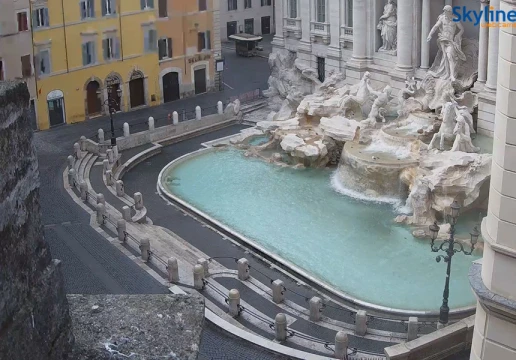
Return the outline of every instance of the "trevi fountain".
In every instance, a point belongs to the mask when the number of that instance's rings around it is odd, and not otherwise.
[[[476,78],[478,43],[462,37],[461,25],[450,21],[446,8],[428,35],[428,41],[437,41],[439,52],[423,80],[407,75],[405,88],[395,95],[391,87],[375,88],[367,71],[356,85],[347,85],[341,73],[334,72],[321,83],[315,70],[300,63],[293,54],[285,50],[275,51],[269,58],[271,73],[267,92],[270,113],[260,121],[230,139],[169,164],[162,172],[160,181],[165,192],[229,229],[235,234],[309,278],[324,284],[344,296],[383,308],[417,311],[438,311],[446,269],[436,263],[429,245],[428,226],[436,222],[440,224],[439,240],[447,239],[449,229],[446,219],[452,201],[457,201],[462,208],[457,230],[457,239],[468,242],[470,232],[487,210],[491,160],[490,139],[476,134],[473,113],[477,105],[476,95],[470,91]],[[471,262],[481,256],[482,243],[472,257],[461,255],[454,257],[450,304],[453,309],[472,307],[475,303],[466,275]],[[387,15],[380,24],[384,51],[396,51],[389,15],[389,2],[385,10]],[[226,108],[226,112],[239,115],[240,105],[237,100]]]

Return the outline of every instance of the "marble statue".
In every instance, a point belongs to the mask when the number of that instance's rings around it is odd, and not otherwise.
[[[405,82],[405,88],[400,91],[400,99],[405,100],[415,96],[416,94],[417,86],[417,82],[413,76],[411,77],[409,76]]]
[[[473,146],[472,142],[469,129],[469,125],[466,120],[466,119],[462,114],[457,117],[457,122],[453,131],[453,132],[456,137],[453,145],[451,151],[460,151],[470,153],[475,153],[480,151],[480,148]]]
[[[439,150],[444,150],[445,141],[453,141],[455,136],[454,132],[455,124],[455,106],[452,102],[448,102],[443,105],[441,113],[443,117],[443,120],[439,132],[434,135],[428,147],[428,151],[429,150],[435,149],[438,141],[439,141]]]
[[[397,45],[397,10],[396,5],[393,0],[388,0],[387,4],[384,6],[384,10],[383,14],[380,18],[377,27],[381,32],[382,44],[379,50],[381,52],[388,52],[394,54],[396,53]]]
[[[385,116],[385,109],[387,105],[392,98],[391,94],[393,89],[389,86],[386,86],[382,92],[373,92],[373,94],[377,96],[373,103],[372,107],[367,119],[362,123],[373,125],[377,122],[380,121],[385,124],[386,120],[384,114]]]
[[[430,42],[435,32],[439,30],[437,41],[438,46],[441,51],[442,55],[439,66],[435,69],[429,70],[429,74],[435,77],[447,80],[456,81],[457,69],[461,61],[466,61],[466,57],[462,50],[462,36],[464,32],[464,28],[461,22],[455,22],[453,19],[453,11],[451,5],[446,5],[443,9],[443,14],[440,15],[436,23],[432,28],[426,40]]]

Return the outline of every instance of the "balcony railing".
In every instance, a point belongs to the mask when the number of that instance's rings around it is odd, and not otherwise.
[[[301,19],[299,18],[284,18],[284,24],[283,28],[284,36],[287,37],[291,35],[296,38],[300,39],[301,37],[302,32],[301,25]]]
[[[340,33],[340,43],[342,47],[345,47],[346,43],[352,43],[353,41],[353,27],[341,26]]]
[[[318,37],[322,39],[325,44],[329,44],[330,40],[330,24],[328,23],[316,22],[311,22],[311,34],[310,32],[311,40],[313,41]]]

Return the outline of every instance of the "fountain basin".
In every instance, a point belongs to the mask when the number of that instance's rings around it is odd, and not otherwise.
[[[301,277],[357,304],[394,313],[417,314],[437,313],[440,305],[445,268],[435,263],[435,254],[430,251],[428,242],[414,239],[409,228],[392,223],[395,214],[391,206],[384,204],[367,203],[339,194],[332,186],[333,172],[326,169],[311,169],[297,170],[279,167],[254,158],[245,158],[241,152],[234,150],[209,149],[187,155],[168,164],[159,175],[158,190],[168,198],[180,203],[270,258],[295,272]],[[469,310],[476,303],[467,279],[467,272],[474,257],[454,257],[450,304],[454,312]],[[174,178],[178,181],[168,183],[167,178]]]

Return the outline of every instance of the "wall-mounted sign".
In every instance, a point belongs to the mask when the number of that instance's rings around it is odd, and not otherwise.
[[[135,80],[144,78],[144,76],[142,72],[140,71],[133,71],[133,73],[131,75],[130,80]]]
[[[201,61],[205,61],[210,59],[211,58],[211,54],[207,54],[203,55],[198,55],[193,57],[189,59],[188,58],[188,63],[191,64]]]
[[[218,72],[222,72],[224,69],[224,60],[222,59],[218,59],[220,60],[216,60],[216,71]]]
[[[47,101],[51,101],[56,99],[63,98],[64,96],[63,92],[60,90],[54,90],[50,92],[49,92],[47,96]]]

